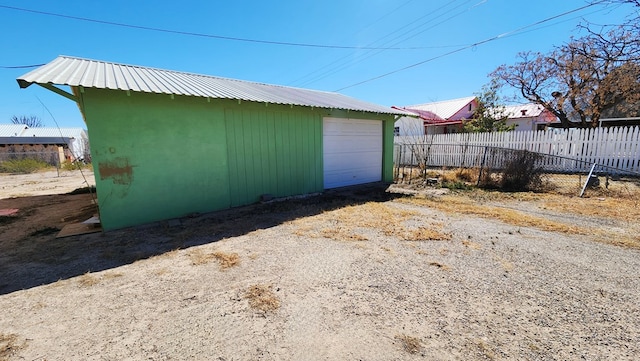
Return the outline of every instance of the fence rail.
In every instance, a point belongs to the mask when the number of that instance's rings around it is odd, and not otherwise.
[[[584,172],[592,164],[596,163],[604,167],[616,169],[618,173],[640,173],[640,127],[618,127],[612,128],[577,129],[489,133],[464,133],[418,136],[403,136],[395,137],[394,158],[396,164],[407,165],[417,165],[431,167],[461,167],[474,166],[488,149],[499,148],[522,150],[549,155],[542,166],[548,171],[569,172]]]

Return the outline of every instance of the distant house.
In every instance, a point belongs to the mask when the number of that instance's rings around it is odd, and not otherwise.
[[[396,135],[403,135],[443,134],[460,132],[462,120],[471,118],[478,104],[477,98],[472,96],[463,98],[401,107],[394,107],[397,109],[409,112],[415,114],[418,118],[404,117],[396,121]]]
[[[381,181],[392,182],[394,121],[407,113],[335,93],[280,86],[167,70],[61,56],[49,63],[17,79],[23,89],[35,83],[77,102],[86,123],[91,141],[91,152],[95,175],[100,218],[104,230],[108,230],[254,203],[265,197],[282,197],[320,192],[325,189]],[[70,93],[53,85],[70,86]]]
[[[31,128],[25,125],[19,124],[0,124],[0,161],[10,159],[33,158],[42,160],[53,165],[59,165],[65,161],[74,161],[80,159],[87,159],[89,154],[88,141],[88,137],[86,131],[81,128]]]
[[[509,125],[515,124],[516,126],[515,131],[528,131],[545,130],[548,125],[557,121],[557,117],[552,113],[541,105],[530,103],[528,104],[509,106],[505,107],[505,113],[508,117],[506,124]]]
[[[473,118],[474,112],[478,105],[477,97],[467,97],[458,99],[394,108],[413,113],[416,117],[403,117],[396,122],[396,135],[416,135],[457,133],[461,131],[464,120]],[[505,113],[508,117],[507,125],[516,124],[515,131],[540,130],[546,129],[548,125],[557,121],[555,115],[540,105],[534,104],[525,104],[505,107]]]

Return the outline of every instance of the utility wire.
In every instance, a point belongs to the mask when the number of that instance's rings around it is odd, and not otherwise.
[[[76,162],[79,170],[84,181],[83,183],[87,185],[87,188],[93,201],[96,206],[98,205],[97,196],[93,191],[82,168],[80,162]],[[36,96],[36,98],[51,117],[59,133],[61,138],[65,138],[60,126],[50,110],[49,109],[40,98]],[[71,143],[69,142],[67,146],[74,157],[77,159],[78,155],[73,152]]]
[[[304,43],[264,40],[227,36],[175,30],[146,26],[129,24],[82,17],[61,14],[3,5],[0,5],[0,8],[62,18],[122,27],[143,30],[182,35],[198,37],[211,38],[223,40],[274,45],[302,47],[317,48],[340,49],[386,50],[418,50],[425,49],[425,47],[370,47],[350,46]]]
[[[336,93],[344,90],[392,75],[405,70],[419,66],[424,64],[450,55],[494,41],[502,39],[524,30],[550,21],[558,18],[593,6],[602,3],[600,0],[599,2],[586,5],[548,18],[536,22],[514,30],[468,45],[446,53],[403,67],[362,81],[334,90]]]
[[[27,65],[13,66],[0,66],[0,69],[17,69],[30,68],[34,68],[39,67],[45,65],[44,63],[42,64]]]
[[[368,55],[374,50],[368,50],[368,52],[362,55],[358,54],[354,60],[351,55],[346,55],[335,60],[291,82],[302,86],[313,83],[327,77],[379,53]],[[439,12],[443,9],[455,2],[455,0],[451,0],[446,4],[416,19],[370,43],[366,46],[372,46],[377,43],[381,43],[384,46],[391,43],[397,39],[431,22],[440,17],[444,16],[448,12],[445,12],[434,17],[434,14]],[[415,24],[420,22],[427,17],[431,17],[430,18],[416,26],[413,27],[401,34],[387,40],[384,40],[410,27]],[[448,10],[450,12],[458,8],[463,4]],[[442,46],[431,46],[426,48],[442,48]],[[408,40],[408,39],[400,40],[400,42]],[[466,3],[473,0],[467,0]],[[350,62],[350,64],[344,64]]]

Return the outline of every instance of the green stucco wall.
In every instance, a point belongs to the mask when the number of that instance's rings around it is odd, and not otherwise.
[[[392,182],[393,132],[393,117],[355,112],[338,111],[191,97],[138,93],[99,89],[74,89],[88,127],[102,227],[107,230],[184,216],[193,213],[213,211],[257,202],[263,193],[279,197],[323,191],[322,136],[322,119],[326,116],[384,120],[384,154],[382,180]]]

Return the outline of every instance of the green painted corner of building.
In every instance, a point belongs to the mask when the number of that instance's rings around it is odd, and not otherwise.
[[[218,99],[133,92],[91,88],[74,90],[87,125],[95,174],[101,222],[104,229],[109,230],[179,217],[194,213],[209,212],[258,202],[263,194],[282,197],[323,191],[323,119],[327,117],[382,120],[382,167],[380,180],[392,182],[393,115],[340,111],[307,107],[296,107]]]

